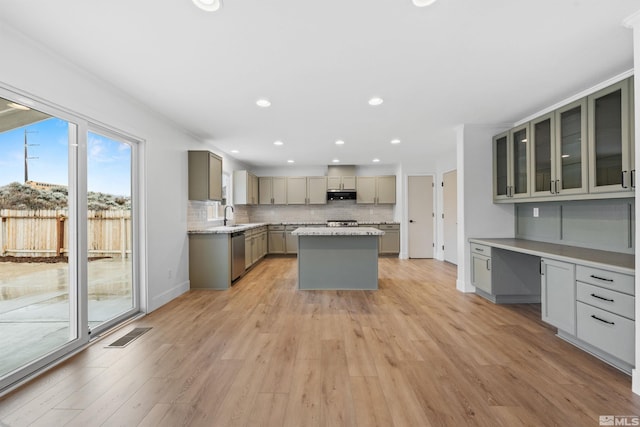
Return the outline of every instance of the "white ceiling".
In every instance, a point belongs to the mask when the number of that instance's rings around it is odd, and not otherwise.
[[[327,165],[336,157],[344,164],[371,164],[372,158],[381,158],[381,164],[395,164],[452,150],[455,143],[454,126],[464,123],[483,124],[512,123],[633,67],[632,32],[621,25],[622,20],[640,9],[639,0],[440,0],[430,7],[416,8],[410,0],[226,0],[218,12],[202,12],[189,0],[3,0],[0,4],[0,20],[129,94],[214,146],[240,160],[256,166],[278,166],[293,158],[297,165]],[[257,108],[255,101],[264,96],[273,102],[269,109]],[[375,94],[386,101],[375,109],[366,103]],[[339,148],[333,142],[341,138],[347,143]],[[402,139],[400,145],[390,145],[392,138]],[[275,147],[273,141],[282,140],[286,145]]]

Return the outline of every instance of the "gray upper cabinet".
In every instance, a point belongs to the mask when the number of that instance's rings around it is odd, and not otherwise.
[[[233,172],[233,200],[234,204],[247,205],[253,205],[258,204],[259,198],[259,182],[257,177],[251,173],[245,170],[239,170]]]
[[[497,203],[632,197],[635,186],[633,78],[628,78],[517,127],[493,137],[493,200]]]
[[[388,176],[358,177],[356,179],[356,189],[357,193],[356,200],[358,204],[396,204],[396,178],[393,174]]]
[[[632,165],[631,156],[633,152],[632,144],[630,112],[631,108],[629,91],[630,87],[629,78],[597,92],[588,97],[589,124],[588,128],[589,142],[589,170],[590,174],[589,187],[590,192],[613,192],[632,191]]]
[[[555,157],[556,183],[554,189],[555,194],[582,194],[588,191],[588,159],[587,129],[587,100],[584,98],[558,109],[555,113],[556,135]]]
[[[264,205],[285,204],[287,203],[286,182],[286,177],[259,177],[259,204]]]
[[[208,151],[188,151],[188,196],[189,200],[205,200],[222,201],[222,158]]]
[[[587,163],[586,124],[586,99],[582,99],[530,122],[531,138],[531,192],[532,197],[538,197],[586,193],[588,189],[587,172]]]
[[[290,205],[298,204],[302,205],[306,204],[307,194],[307,177],[287,177],[287,203]]]
[[[323,176],[316,176],[314,177],[307,177],[307,200],[308,204],[327,204],[327,177]]]
[[[522,198],[526,198],[530,196],[530,170],[531,166],[529,160],[530,154],[529,123],[526,123],[505,133],[496,136],[493,140],[494,172],[493,170],[494,182],[494,200],[505,200]]]
[[[327,189],[331,190],[356,191],[356,176],[327,176]]]

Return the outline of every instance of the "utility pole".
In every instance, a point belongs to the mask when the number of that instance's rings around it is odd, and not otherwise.
[[[27,135],[30,133],[37,133],[37,131],[28,131],[26,128],[24,131],[24,180],[26,184],[29,180],[28,175],[28,160],[31,159],[37,159],[37,157],[29,157],[28,154],[28,146],[36,146],[40,144],[28,144],[28,140]]]

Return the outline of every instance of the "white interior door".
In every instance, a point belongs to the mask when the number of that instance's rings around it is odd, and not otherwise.
[[[408,215],[409,219],[408,232],[409,258],[433,258],[434,234],[433,219],[434,221],[433,184],[433,176],[408,176]]]
[[[443,242],[444,260],[457,265],[457,171],[454,170],[443,174]]]

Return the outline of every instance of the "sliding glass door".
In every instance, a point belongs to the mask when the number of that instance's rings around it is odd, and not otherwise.
[[[121,317],[130,315],[132,310],[137,311],[136,296],[134,282],[134,250],[132,206],[132,181],[133,171],[132,164],[135,145],[119,136],[105,131],[88,133],[87,162],[87,192],[88,284],[88,310],[89,326],[92,332],[107,327]]]
[[[90,337],[139,312],[138,298],[135,205],[135,167],[137,142],[112,131],[95,126],[83,118],[25,98],[0,88],[0,392],[23,378],[88,343]]]
[[[72,181],[75,171],[73,165],[77,145],[77,126],[69,121],[4,98],[0,99],[0,378],[15,379],[23,367],[63,352],[79,339],[78,319],[77,278],[72,261],[77,253],[77,246],[69,238],[70,224],[76,221],[74,210],[78,194]]]

